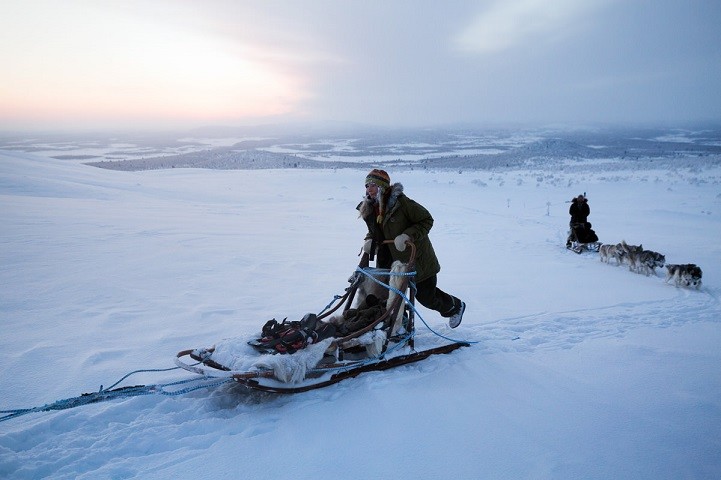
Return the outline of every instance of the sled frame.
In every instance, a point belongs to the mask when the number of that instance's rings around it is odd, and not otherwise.
[[[298,393],[328,386],[359,375],[364,372],[384,370],[425,359],[432,355],[449,353],[461,347],[470,346],[468,342],[455,342],[419,351],[414,350],[414,312],[415,292],[413,288],[408,289],[411,276],[404,276],[399,290],[403,292],[409,290],[409,301],[411,308],[406,308],[406,302],[402,295],[396,295],[392,303],[381,316],[369,325],[344,337],[334,339],[328,350],[335,349],[337,360],[330,363],[321,363],[311,370],[301,384],[286,384],[276,380],[273,385],[261,383],[263,378],[274,380],[274,372],[265,368],[251,371],[233,371],[209,358],[215,348],[186,350],[177,353],[175,361],[176,365],[188,371],[208,377],[230,378],[249,388],[273,393]],[[411,352],[386,357],[389,343],[393,341],[387,334],[380,356],[353,360],[343,360],[344,347],[349,341],[378,328],[384,328],[389,334],[393,329],[393,323],[402,309],[406,309],[407,317],[406,331],[408,335],[400,340]],[[362,275],[357,275],[351,285],[347,287],[345,293],[334,301],[335,305],[318,316],[318,320],[328,317],[342,307],[346,310],[350,308],[357,292]],[[411,251],[407,265],[411,272],[415,267],[416,246],[411,242],[406,242]],[[369,267],[369,253],[363,253],[358,268],[363,269]],[[189,357],[198,363],[190,364],[183,361],[184,357]],[[392,240],[383,242],[390,244]]]

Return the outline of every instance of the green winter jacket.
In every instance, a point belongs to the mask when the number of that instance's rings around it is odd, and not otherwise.
[[[408,235],[416,247],[416,283],[421,282],[438,273],[441,268],[428,234],[433,225],[433,218],[426,208],[404,195],[402,184],[396,183],[391,186],[391,193],[387,203],[385,216],[381,225],[376,224],[375,205],[375,200],[367,198],[358,206],[361,216],[368,226],[368,233],[365,238],[375,240],[379,246],[383,240],[393,240],[399,235],[404,233]],[[401,253],[391,244],[388,249],[393,260],[399,260],[405,263],[410,259],[410,247]],[[391,265],[378,265],[388,269]]]

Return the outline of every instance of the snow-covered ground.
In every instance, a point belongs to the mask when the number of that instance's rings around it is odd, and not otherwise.
[[[603,161],[586,161],[565,167],[465,171],[390,171],[391,179],[403,183],[408,195],[428,207],[436,220],[431,236],[442,264],[438,285],[469,304],[461,327],[450,331],[439,317],[421,307],[420,314],[439,333],[478,344],[385,372],[369,373],[321,390],[286,397],[250,392],[230,383],[177,396],[147,395],[52,412],[33,413],[0,423],[0,478],[199,478],[306,479],[367,478],[430,479],[717,479],[721,471],[721,167],[699,165],[658,169],[654,161],[612,172]],[[0,373],[1,410],[35,407],[106,387],[135,369],[171,369],[176,352],[255,332],[271,317],[298,319],[306,312],[319,311],[347,286],[365,231],[354,210],[363,193],[364,170],[215,170],[181,169],[129,172],[108,170],[20,153],[0,153],[0,310],[2,318]],[[582,192],[589,194],[592,225],[604,243],[630,242],[665,254],[668,263],[697,263],[704,271],[704,286],[698,291],[665,284],[662,271],[648,277],[600,262],[596,254],[577,255],[565,249],[569,199]],[[183,370],[139,373],[121,385],[164,384],[193,377]]]

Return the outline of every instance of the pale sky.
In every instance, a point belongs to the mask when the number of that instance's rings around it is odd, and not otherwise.
[[[551,124],[638,123],[662,125],[721,119],[721,0],[354,0],[106,0],[0,0],[0,130],[138,127],[160,128],[265,123],[345,121],[387,126],[433,126],[451,123],[500,124]]]

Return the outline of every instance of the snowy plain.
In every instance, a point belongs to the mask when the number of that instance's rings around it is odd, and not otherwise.
[[[232,383],[176,396],[147,395],[50,412],[33,413],[0,423],[0,478],[192,478],[315,479],[354,478],[437,479],[706,479],[721,478],[721,166],[701,159],[676,169],[636,160],[632,168],[608,170],[601,161],[491,170],[390,170],[391,180],[403,183],[407,194],[427,207],[436,219],[430,235],[442,265],[438,285],[469,304],[461,327],[450,331],[442,319],[420,306],[422,317],[441,334],[477,344],[389,371],[368,373],[321,390],[286,397],[249,391]],[[320,310],[346,287],[366,231],[356,214],[366,171],[355,168],[315,170],[231,170],[175,169],[128,172],[105,170],[77,163],[9,151],[0,153],[0,311],[1,317],[0,410],[34,407],[100,389],[134,370],[172,368],[178,350],[210,346],[222,339],[257,332],[269,317],[298,319],[305,313]],[[650,277],[600,262],[597,253],[578,255],[565,249],[569,200],[583,191],[589,196],[592,225],[603,243],[626,241],[664,254],[668,263],[697,263],[705,272],[699,291],[665,284],[662,269]],[[187,371],[138,373],[123,385],[162,384],[193,377]]]

